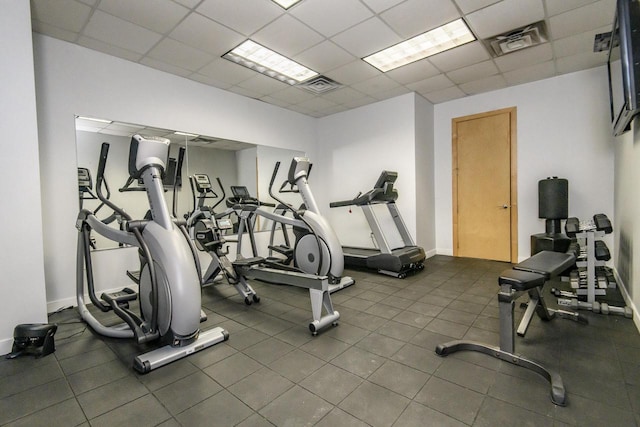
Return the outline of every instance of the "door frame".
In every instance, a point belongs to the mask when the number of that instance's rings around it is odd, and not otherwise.
[[[457,172],[458,166],[457,127],[457,123],[501,114],[508,113],[510,120],[510,219],[511,252],[510,250],[511,263],[518,263],[518,216],[517,193],[517,109],[515,106],[456,118],[452,118],[452,192],[453,214],[453,255],[458,257],[458,208],[457,204],[458,176]]]

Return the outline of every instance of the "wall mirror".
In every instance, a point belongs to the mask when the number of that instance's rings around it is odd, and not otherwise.
[[[237,141],[142,125],[80,116],[76,116],[76,141],[77,167],[89,169],[93,182],[94,189],[100,150],[103,141],[110,144],[108,160],[105,170],[105,178],[109,187],[111,201],[122,207],[134,218],[143,218],[148,208],[148,204],[145,192],[120,192],[128,177],[127,166],[131,136],[137,133],[163,137],[171,140],[169,158],[177,159],[180,147],[186,147],[186,152],[182,170],[181,183],[177,191],[177,215],[182,216],[193,209],[193,198],[188,177],[194,174],[207,174],[212,182],[214,190],[221,197],[216,178],[221,178],[227,198],[232,195],[231,186],[246,186],[250,194],[265,202],[274,202],[268,194],[268,188],[276,162],[282,162],[273,188],[276,193],[285,179],[292,157],[303,156],[304,152],[263,146],[249,142]],[[118,247],[116,243],[95,235],[95,245],[97,250]],[[95,210],[100,202],[85,195],[85,200],[79,201],[85,209]],[[281,198],[295,206],[300,204],[299,196],[295,194],[283,194]],[[271,225],[264,221],[256,221],[256,231],[267,230]],[[173,191],[166,191],[165,196],[170,210],[173,202]],[[105,207],[103,212],[99,211],[97,217],[102,218],[110,215],[111,211]],[[226,204],[222,203],[217,210],[226,209]],[[211,200],[208,204],[212,205],[218,200]]]

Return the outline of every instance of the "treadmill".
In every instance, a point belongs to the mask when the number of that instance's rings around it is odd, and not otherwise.
[[[368,248],[343,246],[345,265],[355,267],[373,269],[380,273],[399,278],[405,278],[409,272],[420,270],[424,268],[425,253],[422,247],[416,246],[399,212],[395,203],[398,197],[398,193],[393,186],[397,178],[397,172],[383,171],[375,184],[373,189],[350,200],[329,203],[331,208],[354,206],[361,206],[371,230],[378,248]],[[402,247],[391,249],[372,207],[375,204],[385,204],[402,239],[403,243]]]

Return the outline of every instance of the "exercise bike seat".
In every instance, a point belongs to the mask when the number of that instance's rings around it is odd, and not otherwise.
[[[561,273],[574,265],[576,258],[575,254],[549,251],[542,251],[523,261],[515,265],[512,269],[543,275],[545,280],[557,275]]]

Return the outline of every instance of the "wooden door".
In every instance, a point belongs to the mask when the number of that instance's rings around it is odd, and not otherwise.
[[[517,208],[516,185],[516,107],[452,119],[453,141],[453,222],[454,256],[486,259],[511,262],[517,262]]]

